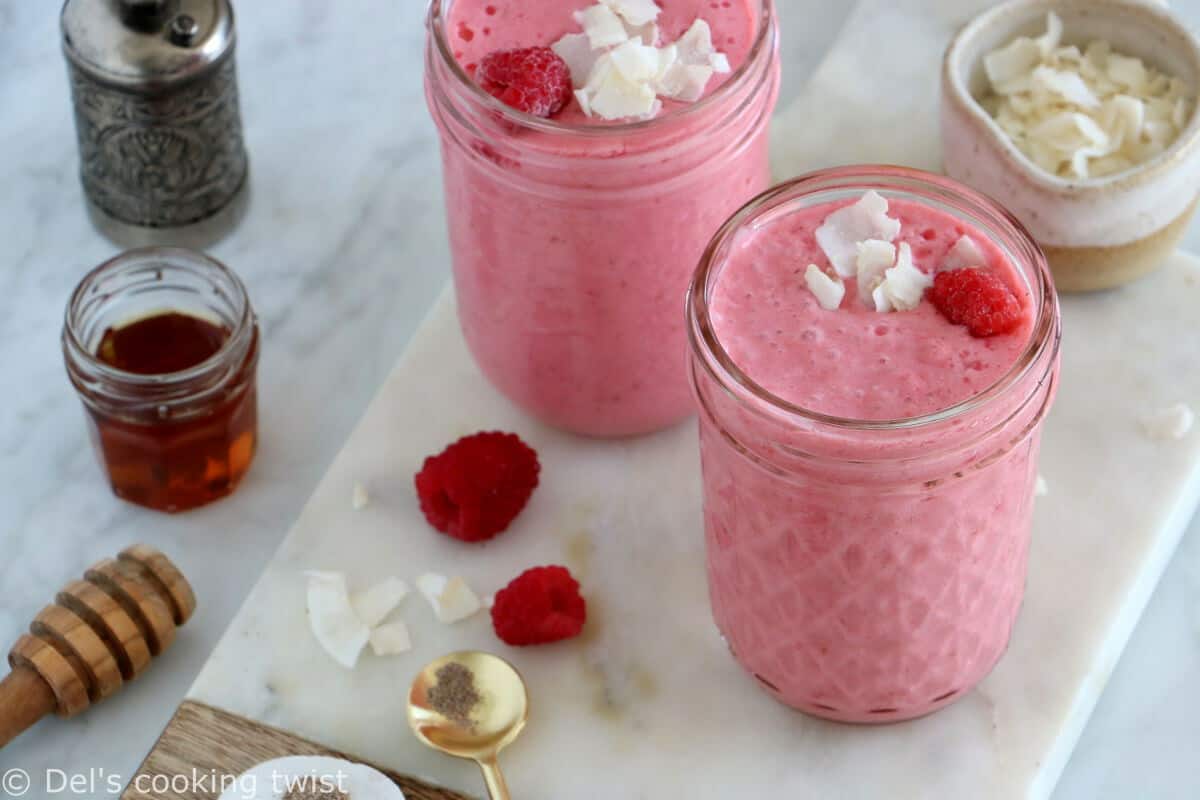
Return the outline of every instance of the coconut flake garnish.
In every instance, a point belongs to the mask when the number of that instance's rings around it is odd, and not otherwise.
[[[654,0],[602,0],[603,4],[611,9],[630,25],[639,26],[654,22],[660,13],[660,9]]]
[[[395,577],[390,577],[363,591],[352,594],[350,598],[351,604],[355,612],[365,625],[372,628],[380,624],[392,611],[396,609],[409,593],[409,588],[403,580]]]
[[[1143,417],[1141,421],[1143,431],[1149,438],[1159,441],[1176,440],[1181,439],[1189,433],[1195,422],[1195,414],[1189,406],[1183,403],[1175,405],[1152,412]]]
[[[1173,143],[1187,125],[1194,107],[1195,93],[1181,80],[1156,71],[1139,59],[1113,52],[1110,43],[1098,39],[1083,48],[1062,44],[1063,25],[1057,14],[1048,14],[1046,34],[1038,38],[1020,37],[984,57],[984,67],[992,92],[981,101],[1003,131],[1034,163],[1052,174],[1070,178],[1098,177],[1125,170],[1155,157]]]
[[[370,635],[369,627],[356,614],[349,598],[344,574],[335,572],[308,572],[307,605],[310,627],[318,642],[334,660],[348,669],[354,669],[362,649],[368,642]]]
[[[809,289],[816,298],[820,306],[827,310],[835,310],[839,308],[845,293],[845,285],[840,278],[832,278],[814,264],[809,264],[805,273],[805,280]]]
[[[401,654],[412,650],[412,645],[409,630],[406,624],[400,621],[394,621],[377,626],[371,631],[369,640],[373,653],[378,656],[388,656]]]
[[[986,265],[986,257],[976,242],[970,236],[962,235],[955,243],[948,252],[939,266],[939,271],[948,271],[956,269],[971,267],[980,267]]]
[[[598,50],[617,45],[627,40],[629,35],[620,17],[607,5],[601,3],[575,12],[574,16],[575,20],[582,28],[589,41],[592,48]]]
[[[700,100],[714,72],[730,72],[731,66],[727,56],[714,48],[709,23],[698,18],[676,43],[658,48],[659,31],[656,20],[660,10],[653,0],[603,0],[599,4],[575,13],[575,17],[584,30],[584,34],[568,34],[551,46],[570,68],[577,101],[585,114],[611,120],[628,118],[643,119],[656,115],[662,108],[660,97],[686,102]]]
[[[885,272],[896,262],[896,247],[889,242],[875,239],[870,239],[856,243],[857,254],[856,265],[857,284],[859,297],[864,303],[871,304],[873,293],[883,281]]]
[[[911,311],[918,307],[925,292],[933,283],[932,278],[919,270],[914,263],[910,245],[905,242],[899,245],[896,264],[885,272],[883,281],[878,288],[882,290],[893,309],[901,311]]]
[[[899,220],[887,216],[888,200],[873,190],[865,193],[859,201],[831,213],[816,231],[816,241],[840,277],[847,278],[855,276],[857,272],[858,243],[873,239],[891,242],[899,235],[901,224]]]
[[[1040,497],[1048,495],[1049,491],[1048,483],[1042,475],[1038,474],[1035,481],[1035,487],[1034,492],[1035,496]]]
[[[449,578],[435,573],[428,573],[419,577],[416,581],[417,588],[430,604],[440,622],[447,624],[458,622],[475,614],[483,606],[462,577]]]
[[[572,77],[573,86],[577,89],[581,88],[587,83],[587,79],[601,53],[593,49],[586,34],[573,34],[566,35],[552,45],[551,49],[562,58],[567,65]]]

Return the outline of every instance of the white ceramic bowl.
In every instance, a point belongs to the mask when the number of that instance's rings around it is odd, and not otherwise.
[[[1095,38],[1109,41],[1116,51],[1132,55],[1190,85],[1194,97],[1200,87],[1200,41],[1164,9],[1140,0],[1013,0],[982,13],[958,33],[947,50],[943,64],[941,121],[945,170],[949,175],[994,197],[1022,221],[1045,251],[1061,291],[1084,291],[1116,287],[1154,270],[1173,252],[1196,207],[1200,186],[1200,117],[1195,108],[1181,136],[1157,157],[1128,171],[1095,179],[1069,180],[1047,173],[1021,152],[977,101],[988,88],[982,57],[1020,35],[1037,36],[1044,32],[1047,13],[1053,9],[1064,21],[1064,42],[1082,45]]]

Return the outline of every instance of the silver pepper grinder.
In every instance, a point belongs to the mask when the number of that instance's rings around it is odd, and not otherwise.
[[[235,22],[230,0],[66,0],[61,17],[63,47],[68,64],[81,162],[81,179],[93,221],[102,232],[125,246],[162,243],[205,245],[225,234],[236,222],[244,208],[247,161],[242,132],[235,68]]]

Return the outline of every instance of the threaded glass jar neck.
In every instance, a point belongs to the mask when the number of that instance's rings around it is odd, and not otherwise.
[[[87,404],[108,410],[132,412],[152,406],[163,416],[175,416],[188,408],[201,408],[205,399],[220,394],[245,371],[247,358],[256,358],[257,323],[246,289],[238,277],[218,261],[197,252],[176,248],[146,248],[126,252],[104,263],[85,276],[70,298],[65,315],[62,342],[68,373]],[[142,318],[170,312],[198,317],[228,331],[228,337],[214,354],[200,363],[179,371],[161,374],[142,374],[124,371],[98,358],[97,350],[106,333]]]

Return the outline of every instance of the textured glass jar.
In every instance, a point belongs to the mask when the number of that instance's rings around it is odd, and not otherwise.
[[[948,179],[898,167],[850,167],[815,173],[766,192],[737,213],[717,234],[703,257],[688,298],[692,379],[699,405],[709,585],[715,619],[739,663],[782,702],[821,717],[854,722],[887,722],[919,716],[955,701],[987,675],[1005,651],[1024,590],[1041,424],[1056,392],[1061,324],[1057,300],[1044,256],[1018,222],[987,198]],[[872,188],[886,197],[936,207],[989,239],[1012,263],[1032,298],[1034,319],[1029,342],[1007,374],[989,388],[951,408],[908,420],[870,421],[833,417],[793,405],[765,390],[732,361],[713,329],[709,303],[736,233],[761,222],[785,219],[790,211],[859,196]]]
[[[473,357],[494,386],[527,411],[545,422],[582,434],[608,436],[643,433],[675,423],[692,413],[685,369],[686,334],[678,309],[704,243],[736,207],[769,185],[767,126],[778,92],[777,31],[771,0],[758,0],[757,34],[745,63],[708,97],[647,121],[586,126],[562,124],[516,112],[480,90],[455,59],[445,30],[452,0],[432,0],[428,18],[426,95],[441,138],[448,223],[460,322]]]
[[[96,451],[117,495],[131,502],[170,512],[196,507],[231,493],[248,470],[257,446],[256,370],[259,351],[258,324],[242,281],[222,264],[200,253],[176,248],[149,248],[125,253],[97,267],[83,279],[69,300],[63,334],[63,348],[67,371],[85,406]],[[206,321],[225,332],[224,340],[212,356],[188,368],[163,374],[145,374],[120,370],[97,356],[106,333],[165,312]]]

